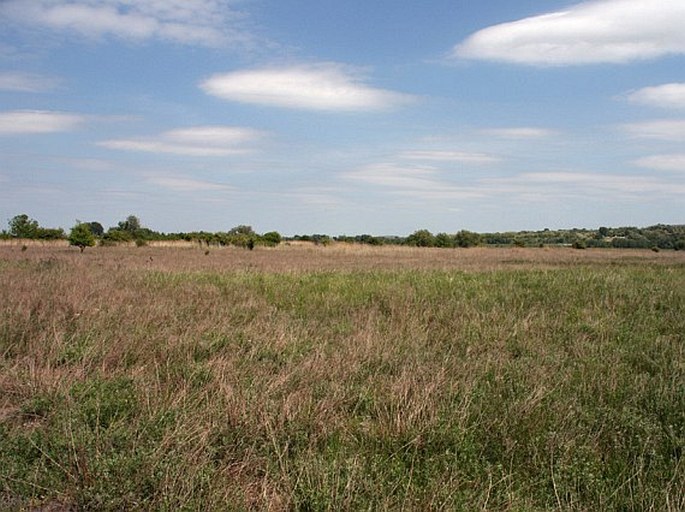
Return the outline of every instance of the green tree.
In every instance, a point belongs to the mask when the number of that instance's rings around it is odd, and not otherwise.
[[[26,214],[21,214],[12,218],[9,222],[9,232],[12,237],[19,238],[36,238],[39,230],[39,225],[37,221],[28,217]]]
[[[454,248],[454,241],[452,237],[446,233],[438,233],[435,237],[435,246],[443,248]]]
[[[125,220],[118,223],[118,229],[129,233],[133,236],[135,236],[137,232],[141,229],[141,223],[138,217],[134,215],[129,215]]]
[[[423,229],[416,231],[407,237],[405,244],[418,247],[431,247],[435,246],[435,237],[429,230]]]
[[[271,246],[276,246],[280,244],[282,238],[280,234],[276,231],[272,231],[263,234],[262,239],[266,245]]]
[[[102,237],[104,234],[104,227],[100,223],[96,221],[93,221],[88,223],[89,226],[94,236],[98,237]]]
[[[92,231],[89,223],[83,223],[77,220],[77,224],[73,227],[71,229],[69,237],[69,241],[70,245],[79,247],[82,253],[86,247],[91,247],[95,245],[95,237]]]
[[[226,235],[227,242],[235,246],[253,249],[257,235],[251,226],[244,225],[240,225],[231,229]]]
[[[482,237],[477,233],[472,232],[467,230],[462,230],[455,234],[454,238],[456,246],[464,248],[468,247],[479,246],[482,242]]]

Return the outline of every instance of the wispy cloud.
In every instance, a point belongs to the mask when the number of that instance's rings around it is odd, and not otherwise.
[[[641,138],[654,139],[669,141],[685,141],[685,120],[673,119],[661,119],[621,125],[623,129],[632,136]]]
[[[640,104],[663,108],[685,109],[685,83],[670,83],[657,86],[647,87],[629,93],[625,96],[629,101]]]
[[[31,110],[18,110],[14,111],[0,112],[0,135],[31,134],[51,133],[71,131],[81,125],[86,120],[83,116],[67,113],[49,111]]]
[[[403,151],[399,156],[403,159],[422,161],[451,162],[455,163],[476,164],[486,164],[498,162],[502,159],[485,153],[477,153],[454,151],[432,150]]]
[[[291,189],[276,195],[284,197],[289,200],[294,200],[298,204],[327,208],[336,208],[347,204],[340,198],[340,189],[333,187],[299,187],[301,188]]]
[[[642,158],[635,161],[633,163],[638,166],[651,169],[667,171],[685,172],[685,154],[672,154],[654,155]]]
[[[498,128],[482,130],[481,132],[485,135],[506,139],[537,139],[549,137],[555,135],[555,131],[543,128],[529,127],[511,127],[507,128]]]
[[[381,163],[367,166],[344,174],[344,178],[385,188],[392,192],[411,195],[418,198],[427,199],[436,199],[459,198],[481,197],[483,193],[470,187],[461,187],[448,183],[442,179],[439,170],[431,167],[417,166],[403,166],[390,163]]]
[[[523,173],[510,178],[483,180],[483,184],[493,186],[493,190],[499,190],[503,192],[528,194],[536,193],[542,197],[593,197],[598,196],[608,198],[620,197],[625,198],[635,198],[640,197],[644,194],[663,194],[668,195],[685,193],[685,185],[653,177],[621,175],[601,173],[573,172],[560,171],[552,172]]]
[[[253,144],[264,138],[265,133],[248,128],[227,126],[198,126],[165,132],[153,138],[119,139],[100,141],[98,145],[111,149],[157,153],[164,153],[189,156],[212,157],[235,155],[248,153],[254,149]]]
[[[6,0],[0,4],[0,17],[7,21],[33,28],[45,28],[91,38],[113,36],[128,40],[140,41],[153,38],[187,44],[218,46],[233,43],[244,43],[251,38],[241,27],[240,21],[242,16],[233,6],[236,2],[232,0],[176,0],[170,1],[148,0]]]
[[[166,189],[179,192],[223,191],[230,191],[234,189],[231,186],[224,184],[191,178],[174,176],[168,176],[155,175],[147,177],[147,182]]]
[[[5,72],[0,72],[0,90],[20,92],[45,92],[54,89],[61,81],[56,78],[32,73],[22,72],[7,71]]]
[[[657,58],[665,55],[685,53],[685,3],[681,0],[661,0],[657,2],[641,0],[592,0],[572,6],[568,9],[492,26],[475,33],[454,48],[451,55],[455,58],[480,59],[532,65],[555,66],[601,63],[624,63],[630,61]]]
[[[245,70],[215,75],[200,83],[200,87],[208,94],[230,101],[288,108],[324,111],[360,111],[381,110],[396,107],[410,102],[413,98],[406,94],[372,87],[366,84],[358,74],[344,65],[333,63],[318,64]]]

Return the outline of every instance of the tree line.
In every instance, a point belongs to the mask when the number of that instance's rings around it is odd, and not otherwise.
[[[631,227],[551,230],[481,233],[464,230],[451,234],[442,232],[435,234],[426,229],[420,229],[407,236],[375,236],[367,234],[330,236],[325,234],[298,235],[283,238],[276,230],[260,234],[247,225],[238,225],[224,232],[207,232],[203,231],[171,233],[158,232],[143,226],[138,216],[130,215],[107,230],[97,221],[83,222],[78,220],[68,234],[61,228],[45,228],[26,214],[19,214],[8,221],[8,229],[0,232],[0,239],[67,240],[82,250],[95,244],[108,245],[133,242],[137,245],[144,245],[151,241],[189,241],[208,246],[236,246],[251,249],[257,246],[275,246],[284,241],[303,241],[325,246],[333,242],[354,243],[372,245],[401,245],[418,247],[463,248],[478,246],[516,246],[520,247],[571,246],[578,249],[591,248],[641,248],[685,250],[685,225],[673,225],[659,224],[643,228]]]

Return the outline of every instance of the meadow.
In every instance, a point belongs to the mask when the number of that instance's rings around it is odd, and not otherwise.
[[[0,510],[299,510],[685,511],[685,251],[660,251],[553,248],[491,248],[445,249],[295,244],[256,249],[179,247],[96,247],[83,252],[65,246],[0,246]]]

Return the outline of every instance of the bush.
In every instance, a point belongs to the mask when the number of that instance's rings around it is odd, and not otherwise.
[[[77,221],[77,223],[71,230],[69,237],[69,241],[70,245],[79,247],[81,252],[83,252],[85,248],[94,246],[96,241],[94,236],[88,223],[82,223]]]
[[[268,246],[275,246],[279,245],[282,239],[281,235],[277,231],[272,231],[263,234],[261,238],[264,244]]]

